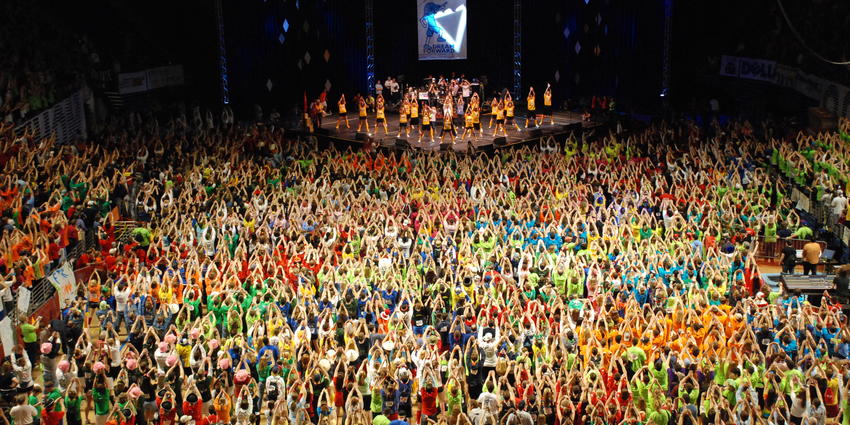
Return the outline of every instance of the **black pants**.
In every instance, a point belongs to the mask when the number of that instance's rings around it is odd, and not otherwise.
[[[785,274],[792,274],[794,273],[795,263],[791,262],[793,263],[783,263],[782,266],[782,273]]]
[[[817,264],[815,263],[803,262],[803,274],[806,275],[815,275],[818,273],[816,272]]]

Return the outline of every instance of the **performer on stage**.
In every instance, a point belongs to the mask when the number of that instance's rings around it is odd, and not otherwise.
[[[422,120],[421,129],[418,141],[422,141],[421,140],[423,133],[428,132],[432,141],[434,138],[433,129],[431,125],[431,107],[424,103],[422,105]]]
[[[361,95],[358,102],[359,120],[357,132],[360,132],[363,125],[365,123],[367,133],[370,132],[368,121],[367,112],[367,104],[364,98]]]
[[[554,123],[552,112],[552,92],[551,85],[547,82],[547,87],[544,93],[544,103],[541,117],[540,122],[542,123],[546,116],[549,116],[550,120],[550,125],[553,125]]]
[[[336,125],[336,129],[338,130],[342,121],[344,120],[346,128],[350,128],[349,121],[347,115],[346,103],[344,94],[342,94],[338,102],[338,110],[339,114],[338,117],[338,121]]]
[[[406,137],[410,137],[410,127],[408,124],[408,115],[410,112],[410,105],[406,97],[402,102],[399,112],[399,130],[397,136],[399,138],[404,130],[406,133]]]
[[[498,106],[499,101],[498,96],[493,98],[491,102],[491,116],[490,120],[488,124],[488,129],[492,128],[493,123],[496,116],[496,110]]]
[[[385,116],[385,102],[383,97],[380,93],[377,98],[376,105],[376,132],[377,134],[377,129],[379,125],[383,125],[384,131],[385,129],[385,134],[388,134],[388,128]]]
[[[440,138],[440,142],[443,142],[445,133],[448,131],[452,138],[452,143],[454,143],[456,134],[454,128],[453,120],[454,110],[453,101],[451,95],[447,95],[443,103],[443,125]]]
[[[474,134],[474,122],[473,111],[474,105],[470,105],[467,109],[464,115],[464,132],[462,136],[462,140],[466,140],[469,136],[470,139]]]
[[[529,128],[529,121],[532,121],[537,128],[539,125],[537,121],[535,100],[536,100],[535,93],[533,87],[530,87],[529,93],[527,99],[527,117],[525,123],[525,128]]]
[[[419,125],[420,125],[418,96],[414,91],[409,102],[410,122],[410,126],[414,128],[421,136],[421,131]]]
[[[501,128],[503,135],[507,136],[505,125],[505,106],[503,102],[499,102],[493,112],[496,118],[496,127],[493,134],[494,137],[499,134],[499,129]]]
[[[515,120],[515,105],[512,100],[510,93],[507,93],[505,100],[505,106],[506,126],[511,125],[509,126],[515,127],[517,131],[521,131],[521,129],[518,125]]]
[[[471,109],[472,107],[473,129],[473,136],[476,130],[478,133],[478,137],[482,137],[483,133],[480,121],[480,98],[478,98],[477,94],[473,94],[472,101]]]

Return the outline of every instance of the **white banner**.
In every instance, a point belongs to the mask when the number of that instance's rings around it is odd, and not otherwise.
[[[846,86],[806,73],[797,68],[775,63],[771,61],[723,55],[721,58],[720,75],[771,82],[783,87],[792,89],[811,99],[818,101],[820,106],[839,117],[850,118],[850,89]]]
[[[164,66],[136,72],[122,73],[118,75],[119,94],[129,94],[142,92],[170,86],[178,86],[184,84],[184,74],[182,65],[175,65],[171,66]]]
[[[740,78],[744,78],[770,82],[775,82],[776,78],[776,63],[773,61],[745,58],[740,58],[739,64],[738,66]]]
[[[148,89],[153,90],[159,88],[173,86],[178,86],[184,84],[183,66],[177,65],[175,66],[165,66],[151,69],[147,71]]]
[[[31,292],[28,288],[24,287],[20,287],[18,290],[17,310],[22,314],[28,314],[30,305],[31,296]]]
[[[721,58],[720,75],[734,77],[771,82],[776,82],[777,78],[776,73],[777,64],[773,61],[723,55]]]
[[[0,343],[2,343],[3,349],[5,354],[9,355],[16,344],[11,324],[11,318],[6,314],[2,314],[3,318],[0,321]],[[0,310],[2,310],[2,306],[0,306]]]
[[[443,60],[466,59],[467,55],[466,31],[467,27],[467,13],[466,0],[417,0],[418,34],[418,52],[420,60]]]
[[[69,262],[64,262],[61,266],[48,276],[47,278],[56,289],[59,298],[60,308],[64,309],[71,304],[76,296],[77,284],[73,270]]]
[[[118,76],[119,93],[124,94],[129,94],[143,92],[149,90],[148,86],[147,73],[146,71],[138,71],[140,72],[120,73]]]

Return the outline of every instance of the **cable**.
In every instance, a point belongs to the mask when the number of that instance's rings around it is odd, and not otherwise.
[[[802,46],[811,54],[822,61],[831,64],[835,65],[844,66],[850,65],[850,61],[839,62],[830,60],[824,57],[807,45],[801,36],[791,22],[787,15],[781,0],[777,0],[780,10],[784,18],[790,29]]]

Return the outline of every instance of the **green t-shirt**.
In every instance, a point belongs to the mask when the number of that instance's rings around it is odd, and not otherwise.
[[[110,413],[111,407],[111,397],[108,389],[100,389],[96,388],[92,390],[96,415],[106,415]]]
[[[38,338],[37,335],[37,328],[33,325],[29,323],[24,323],[20,325],[21,329],[22,337],[24,343],[32,343],[36,342]]]

